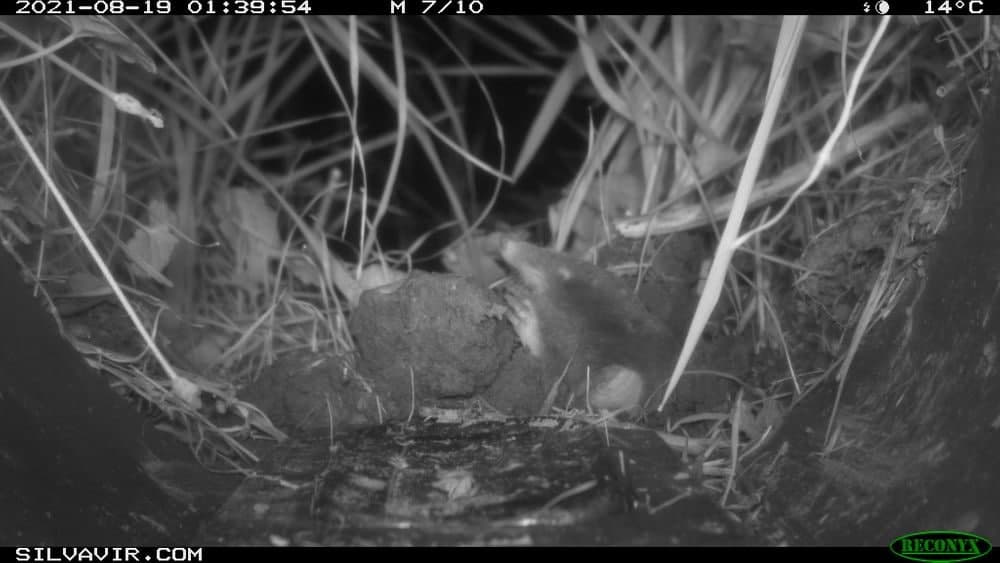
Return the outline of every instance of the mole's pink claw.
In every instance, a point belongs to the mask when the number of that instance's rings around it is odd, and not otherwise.
[[[582,382],[578,395],[586,399],[591,407],[600,410],[627,412],[633,414],[639,409],[643,394],[645,383],[642,376],[634,370],[615,364],[604,367],[591,375],[590,379],[589,394],[586,380]]]
[[[534,357],[542,357],[543,347],[540,324],[537,312],[525,289],[512,286],[504,296],[508,306],[507,317],[522,343]]]

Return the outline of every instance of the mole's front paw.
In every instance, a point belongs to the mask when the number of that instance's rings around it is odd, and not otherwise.
[[[514,286],[509,288],[505,296],[508,307],[507,317],[522,343],[534,357],[541,357],[543,352],[543,346],[539,319],[536,308],[530,299],[530,294],[526,288]]]
[[[635,415],[639,411],[645,385],[643,377],[636,371],[620,365],[609,365],[591,374],[589,382],[589,393],[587,386],[587,381],[583,380],[577,395],[584,398],[593,409],[622,412]]]

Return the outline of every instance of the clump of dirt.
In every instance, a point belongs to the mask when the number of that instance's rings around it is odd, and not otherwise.
[[[413,272],[404,282],[364,292],[349,322],[356,343],[357,366],[344,361],[318,357],[273,365],[244,391],[243,397],[265,411],[278,426],[302,430],[371,424],[406,418],[423,407],[466,407],[477,396],[505,414],[533,414],[539,409],[544,393],[538,373],[530,369],[513,329],[504,317],[505,307],[498,295],[462,276]]]

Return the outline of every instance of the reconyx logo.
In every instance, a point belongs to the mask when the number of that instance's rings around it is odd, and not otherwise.
[[[961,562],[973,560],[984,556],[991,551],[993,545],[986,539],[971,533],[956,531],[925,531],[908,534],[897,538],[889,545],[891,551],[902,558],[914,561],[932,563]]]

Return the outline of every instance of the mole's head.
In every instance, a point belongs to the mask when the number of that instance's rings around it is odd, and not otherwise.
[[[505,239],[500,246],[500,253],[504,261],[517,272],[524,283],[534,292],[538,294],[549,293],[556,284],[562,285],[574,276],[569,260],[562,254],[538,247],[529,243],[511,239]]]

